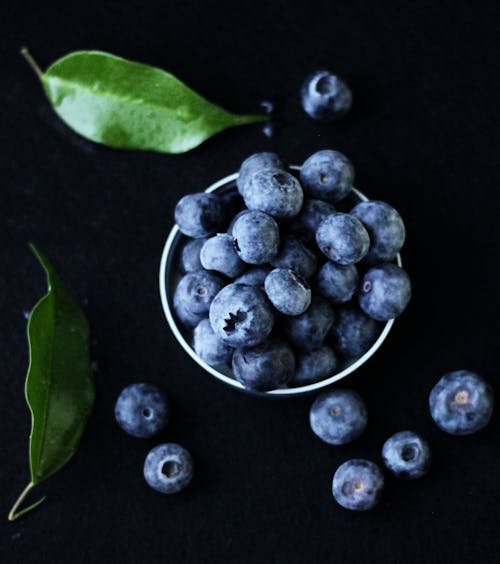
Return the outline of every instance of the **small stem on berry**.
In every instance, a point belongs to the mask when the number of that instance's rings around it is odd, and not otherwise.
[[[37,75],[40,80],[42,78],[43,72],[26,47],[22,47],[20,51],[21,54],[25,59]]]
[[[33,482],[30,482],[17,499],[8,515],[8,520],[13,521],[30,511],[42,503],[45,499],[45,496],[39,500],[31,505],[19,511],[17,511],[20,506],[28,494],[35,485]]]

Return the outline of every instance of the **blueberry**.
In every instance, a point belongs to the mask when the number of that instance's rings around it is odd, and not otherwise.
[[[293,316],[302,314],[309,306],[311,302],[311,291],[306,281],[299,275],[291,270],[278,268],[271,271],[266,278],[264,285],[265,291],[270,301],[278,311],[284,314]]]
[[[194,331],[194,348],[197,355],[204,361],[211,366],[230,365],[231,360],[234,349],[225,343],[219,336],[215,334],[209,320],[204,318],[196,327]]]
[[[270,271],[269,268],[260,267],[258,268],[252,268],[237,278],[234,282],[237,283],[244,284],[257,287],[263,289],[265,280]]]
[[[314,433],[325,442],[332,445],[340,445],[348,443],[359,437],[365,429],[367,424],[367,412],[362,398],[355,391],[342,389],[320,394],[313,403],[310,410],[310,425]]]
[[[194,272],[194,271],[203,269],[200,259],[200,252],[203,245],[207,239],[205,238],[200,238],[196,239],[191,239],[186,242],[182,248],[181,252],[179,269],[183,273]]]
[[[235,222],[233,226],[232,232],[234,247],[239,257],[246,263],[259,265],[269,262],[277,255],[279,247],[279,229],[277,223],[271,216],[259,211],[252,211],[241,215]]]
[[[312,118],[319,121],[327,122],[331,122],[343,116],[351,108],[352,102],[352,93],[345,81],[338,76],[333,74],[327,70],[318,70],[307,77],[301,88],[301,96],[302,106],[305,112]]]
[[[334,497],[338,504],[347,509],[357,511],[364,511],[372,509],[377,505],[381,498],[384,487],[384,476],[378,465],[370,461],[363,459],[352,459],[343,463],[336,471],[333,478],[332,491]]]
[[[369,233],[371,243],[370,248],[364,260],[371,264],[382,262],[388,262],[394,260],[405,242],[405,227],[400,215],[392,206],[380,201],[369,201],[360,203],[353,208],[350,213],[361,221]]]
[[[330,203],[315,199],[305,199],[299,215],[291,220],[288,226],[289,231],[294,234],[302,240],[306,242],[311,242],[315,240],[316,231],[320,224],[326,217],[335,213],[335,209]]]
[[[258,391],[266,391],[275,389],[286,384],[292,378],[295,367],[295,361],[293,353],[290,347],[284,340],[277,338],[272,338],[255,347],[245,347],[236,350],[233,356],[232,367],[236,379],[247,388]]]
[[[170,494],[176,493],[182,490],[191,482],[193,475],[193,461],[189,452],[178,444],[170,443],[155,446],[147,455],[144,466],[144,477],[149,486],[161,493]]]
[[[342,265],[348,265],[358,262],[367,254],[370,243],[370,239],[368,233],[365,228],[359,220],[348,214],[342,213],[336,213],[329,216],[322,221],[316,233],[316,241],[318,246],[325,256],[332,261]]]
[[[291,384],[295,386],[302,386],[314,383],[333,375],[336,371],[338,362],[334,352],[329,346],[324,346],[309,352],[302,352],[296,356],[296,370],[293,378]]]
[[[276,153],[268,152],[259,152],[261,153],[256,153],[248,157],[241,165],[236,183],[240,194],[244,196],[247,188],[248,181],[251,175],[257,171],[269,168],[278,169],[285,169],[286,167],[284,162]]]
[[[246,267],[245,263],[240,259],[234,248],[232,236],[226,233],[216,235],[207,240],[201,249],[200,258],[202,266],[208,270],[213,270],[231,278],[237,277],[245,271]]]
[[[175,219],[180,231],[186,235],[195,238],[206,237],[224,229],[225,216],[221,200],[218,195],[207,193],[196,193],[187,195],[180,199],[175,208]]]
[[[332,307],[327,300],[317,296],[314,296],[311,301],[311,305],[305,312],[300,315],[291,317],[287,317],[283,324],[284,331],[287,338],[294,346],[302,350],[311,351],[322,346],[324,340],[334,321],[334,312]]]
[[[270,263],[276,268],[289,269],[293,270],[305,279],[311,278],[315,274],[317,266],[317,260],[315,255],[297,238],[293,236],[288,236],[282,240],[279,253]]]
[[[335,304],[345,303],[351,299],[358,288],[359,280],[358,270],[355,265],[339,265],[329,261],[323,265],[317,274],[315,281],[315,288],[318,294],[326,298]]]
[[[271,169],[267,168],[256,172],[251,175],[248,181],[248,185],[244,197],[245,203],[250,210],[256,210],[264,212],[276,218],[290,218],[296,216],[300,211],[303,201],[303,193],[302,188],[299,182],[294,176],[287,172],[280,169]]]
[[[115,418],[119,425],[124,431],[133,436],[139,438],[150,438],[166,427],[170,417],[170,409],[166,395],[157,387],[151,384],[143,383],[137,383],[128,386],[122,390],[115,404]]]
[[[237,214],[233,216],[229,224],[227,231],[228,234],[232,235],[234,225],[239,218],[244,215],[251,212],[249,210],[245,208],[237,213]]]
[[[429,403],[431,415],[437,425],[445,432],[456,435],[465,435],[474,433],[484,428],[488,423],[492,415],[494,403],[494,392],[490,385],[478,374],[465,370],[459,370],[445,374],[437,383],[432,390],[429,399]]]
[[[214,298],[224,286],[224,282],[216,275],[202,270],[185,274],[179,282],[174,293],[174,304],[184,308],[187,312],[204,316],[208,313],[211,302]]]
[[[180,300],[178,296],[174,294],[173,306],[177,317],[182,324],[183,325],[189,328],[193,328],[202,320],[207,317],[207,313],[197,313],[191,312],[185,304],[185,303]]]
[[[336,310],[336,318],[331,330],[335,350],[342,356],[347,359],[353,359],[358,358],[368,351],[375,341],[380,333],[381,326],[373,319],[369,317],[356,307],[344,307]]]
[[[310,156],[303,164],[300,171],[300,178],[305,196],[331,202],[336,202],[346,197],[351,191],[354,179],[354,167],[346,156],[337,151],[331,150],[321,150]]]
[[[214,332],[225,342],[233,347],[252,346],[262,343],[271,332],[274,322],[274,316],[271,307],[262,291],[255,287],[234,283],[227,286],[217,294],[210,307],[209,317]]]
[[[428,442],[415,432],[411,431],[402,431],[393,435],[384,443],[382,451],[382,457],[385,465],[393,474],[399,478],[408,479],[415,479],[423,476],[429,471],[431,460],[431,451]]]
[[[400,315],[405,309],[411,298],[411,285],[410,280],[406,272],[400,267],[391,263],[389,263],[371,268],[365,275],[361,283],[361,287],[359,297],[359,303],[363,311],[372,318],[379,321],[386,321],[394,318]]]

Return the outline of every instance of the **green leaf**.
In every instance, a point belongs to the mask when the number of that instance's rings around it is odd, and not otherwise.
[[[43,73],[25,50],[23,53],[39,75],[46,93],[56,112],[67,125],[81,135],[93,141],[117,148],[150,150],[168,153],[182,153],[194,148],[213,135],[227,128],[267,120],[263,115],[239,115],[231,113],[203,98],[171,74],[154,67],[130,61],[107,53],[96,51],[80,51],[72,53],[58,60]]]
[[[29,446],[31,481],[16,503],[8,517],[12,520],[27,511],[15,511],[32,487],[60,469],[75,453],[93,406],[95,392],[89,352],[89,326],[84,314],[70,297],[49,261],[35,246],[30,246],[46,272],[48,288],[47,294],[33,307],[28,323],[28,334],[30,359],[25,388],[26,397],[32,416],[32,427]]]

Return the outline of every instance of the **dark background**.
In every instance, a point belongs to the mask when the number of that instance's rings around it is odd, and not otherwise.
[[[6,562],[218,563],[223,562],[498,562],[500,543],[498,528],[500,493],[499,416],[479,435],[460,438],[445,435],[432,424],[426,404],[429,391],[442,372],[463,367],[481,372],[500,390],[499,362],[499,131],[498,76],[500,15],[497,2],[308,2],[294,8],[289,2],[249,3],[157,2],[6,3],[1,12],[1,180],[0,405],[1,561]],[[320,442],[308,427],[309,398],[278,402],[248,397],[223,386],[196,366],[173,339],[161,309],[157,281],[160,256],[178,198],[236,170],[244,157],[257,150],[275,150],[296,164],[320,148],[336,148],[346,153],[356,165],[357,185],[374,198],[385,199],[401,211],[409,231],[403,259],[414,284],[414,300],[378,354],[345,382],[365,396],[371,420],[365,436],[349,446],[334,448]],[[262,99],[276,98],[285,124],[273,139],[265,138],[257,125],[222,133],[191,152],[180,156],[111,150],[82,140],[62,125],[48,105],[36,77],[17,52],[27,44],[43,68],[73,49],[100,49],[168,69],[210,99],[234,111],[254,111]],[[88,315],[95,340],[97,403],[79,451],[70,464],[33,492],[49,496],[44,505],[16,523],[7,523],[7,511],[29,479],[27,448],[30,420],[22,392],[28,357],[24,314],[46,290],[42,271],[27,248],[27,240],[36,240]],[[334,504],[330,480],[338,464],[356,455],[379,461],[381,444],[392,433],[408,427],[423,433],[432,444],[436,460],[430,476],[406,484],[389,478],[385,499],[374,512],[353,515]],[[113,403],[122,386],[141,379],[162,385],[171,397],[174,418],[164,434],[153,441],[137,441],[120,432],[113,419]],[[345,76],[354,91],[353,112],[337,123],[325,126],[313,122],[301,111],[297,92],[306,73],[325,66]],[[194,454],[197,475],[191,487],[179,496],[163,497],[147,487],[141,475],[146,451],[163,440],[180,442]]]

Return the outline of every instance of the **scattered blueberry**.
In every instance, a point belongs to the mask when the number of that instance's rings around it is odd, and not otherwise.
[[[288,341],[300,350],[311,351],[322,346],[323,342],[331,327],[334,321],[335,317],[333,309],[326,299],[316,296],[311,299],[311,305],[305,312],[300,315],[287,317],[284,321],[283,328]]]
[[[411,285],[410,280],[406,272],[400,267],[392,263],[388,263],[371,268],[364,276],[361,283],[359,298],[359,303],[363,311],[372,318],[379,321],[386,321],[394,318],[400,315],[406,308],[411,298]]]
[[[219,292],[211,304],[209,313],[210,321],[215,333],[225,342],[233,347],[252,346],[262,343],[268,336],[273,328],[274,320],[272,309],[263,292],[255,287],[234,283],[227,286]]]
[[[274,104],[272,101],[268,100],[262,100],[259,105],[265,113],[269,115],[273,113],[274,109]]]
[[[382,457],[385,465],[393,474],[399,478],[408,479],[414,479],[419,478],[426,474],[430,469],[431,457],[431,451],[428,442],[415,432],[411,431],[402,431],[393,435],[384,443],[382,451]]]
[[[285,169],[286,167],[285,163],[276,153],[268,152],[260,152],[249,156],[241,165],[236,183],[239,191],[242,196],[246,194],[248,180],[257,171],[269,168],[276,169]]]
[[[304,241],[309,242],[315,241],[315,237],[317,229],[322,221],[328,216],[336,212],[335,208],[330,203],[315,199],[305,199],[299,215],[291,220],[288,225],[289,231]]]
[[[362,398],[355,391],[342,389],[323,393],[318,396],[313,403],[310,410],[310,425],[314,433],[325,442],[332,445],[340,445],[348,443],[359,437],[365,429],[367,424],[367,412]]]
[[[191,482],[193,475],[193,461],[189,452],[178,444],[170,443],[155,446],[147,455],[144,466],[144,478],[150,487],[164,494],[171,494],[179,492],[183,489]]]
[[[203,268],[200,259],[200,252],[203,245],[207,239],[203,238],[196,239],[191,239],[186,242],[182,249],[180,259],[180,269],[182,273],[194,272]]]
[[[214,194],[201,192],[184,196],[177,204],[175,210],[175,220],[181,232],[190,237],[196,238],[209,236],[224,229],[225,215],[221,200],[217,194]]]
[[[492,415],[494,404],[494,392],[490,385],[478,374],[465,370],[459,370],[445,374],[437,383],[432,390],[429,399],[429,403],[431,415],[436,424],[445,432],[456,435],[465,435],[474,433],[484,428],[488,423]]]
[[[345,303],[351,299],[358,288],[359,280],[358,270],[354,264],[347,265],[343,266],[329,261],[323,265],[317,274],[315,281],[315,289],[318,294],[326,298],[335,304]]]
[[[329,216],[322,221],[316,233],[316,241],[318,246],[325,256],[332,261],[342,265],[349,265],[360,261],[367,253],[369,249],[370,241],[369,235],[362,223],[356,218],[348,214],[342,213],[336,213]]]
[[[248,270],[234,281],[236,283],[245,284],[250,286],[254,286],[259,288],[264,289],[264,285],[265,279],[270,272],[269,268],[260,267],[256,267]]]
[[[211,366],[230,365],[234,349],[224,342],[219,336],[215,334],[211,325],[209,319],[203,319],[196,327],[194,331],[194,349],[198,356],[204,361]]]
[[[174,306],[178,305],[191,313],[206,316],[209,310],[210,304],[214,298],[224,286],[222,279],[216,275],[202,270],[190,273],[188,273],[181,278],[176,288],[174,295]]]
[[[208,270],[212,270],[220,273],[228,277],[233,278],[240,275],[245,271],[246,267],[245,263],[240,259],[234,248],[232,236],[226,233],[222,234],[218,234],[208,239],[202,247],[200,255],[200,260],[203,267]]]
[[[303,164],[300,171],[300,178],[303,188],[305,196],[331,202],[336,202],[346,197],[352,189],[354,178],[354,167],[346,156],[337,151],[331,150],[321,150],[310,156]]]
[[[237,380],[247,388],[257,391],[265,391],[272,390],[287,384],[293,375],[295,367],[295,361],[293,353],[290,347],[284,340],[277,338],[272,338],[259,345],[237,349],[234,354],[232,364],[234,374]]]
[[[324,346],[309,352],[302,352],[296,356],[296,370],[293,378],[290,384],[294,386],[303,386],[320,381],[334,374],[337,368],[338,361],[336,355],[329,346]]]
[[[166,427],[170,417],[170,409],[166,395],[157,387],[151,384],[143,383],[137,383],[128,386],[122,390],[115,405],[115,417],[117,422],[124,431],[133,436],[139,438],[150,438]]]
[[[246,185],[244,196],[245,203],[250,210],[255,210],[264,212],[276,218],[290,218],[296,216],[300,211],[303,201],[303,193],[302,188],[298,180],[291,174],[283,170],[268,168],[256,172],[251,175]]]
[[[232,229],[233,243],[238,256],[245,262],[251,264],[264,264],[269,262],[275,258],[279,249],[279,229],[277,223],[271,216],[259,211],[252,211],[241,215],[235,222]]]
[[[344,307],[336,309],[336,318],[331,330],[331,333],[335,350],[342,356],[347,359],[353,359],[361,357],[364,353],[368,351],[375,341],[380,333],[380,325],[373,319],[369,317],[356,307]]]
[[[299,315],[305,311],[309,306],[311,302],[311,291],[306,281],[298,274],[291,270],[278,268],[271,271],[266,278],[264,285],[265,291],[270,301],[278,311],[286,315]]]
[[[392,206],[380,201],[369,201],[359,203],[352,209],[350,213],[361,221],[369,233],[370,239],[370,248],[364,260],[371,264],[382,262],[389,262],[395,259],[397,254],[401,249],[405,240],[405,227],[400,215]]]
[[[273,137],[276,131],[276,125],[274,121],[268,121],[263,125],[261,129],[263,133],[266,137],[271,138]]]
[[[327,122],[331,122],[341,117],[348,112],[352,104],[352,93],[345,81],[338,76],[333,74],[327,70],[318,70],[307,77],[302,86],[301,91],[301,96],[302,106],[305,112],[312,118],[319,121]]]
[[[315,255],[297,238],[293,236],[288,236],[282,240],[278,255],[271,261],[272,266],[276,268],[289,269],[293,270],[305,279],[309,279],[315,274],[317,266],[317,260]]]
[[[352,459],[345,462],[338,468],[333,477],[332,490],[333,495],[338,504],[347,509],[357,511],[364,511],[372,509],[377,505],[380,500],[384,487],[384,476],[378,465],[370,461],[363,459]]]

